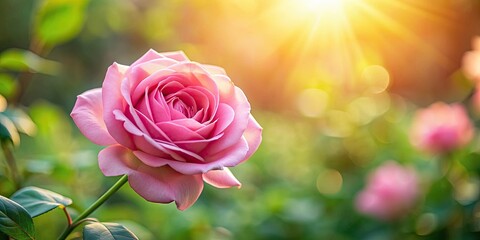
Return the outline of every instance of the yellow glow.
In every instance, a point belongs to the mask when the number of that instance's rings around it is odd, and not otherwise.
[[[372,113],[363,118],[356,117],[360,112],[352,115],[352,111],[348,111],[350,101],[356,100],[347,96],[362,93],[368,97],[389,92],[390,86],[393,90],[392,81],[403,81],[392,76],[397,69],[396,62],[390,60],[398,58],[405,62],[404,53],[414,48],[423,59],[434,61],[435,65],[451,68],[452,64],[450,59],[446,58],[436,46],[424,40],[418,33],[425,26],[436,25],[441,26],[450,24],[444,16],[449,16],[448,11],[431,4],[413,1],[394,0],[386,1],[364,0],[271,0],[270,5],[258,14],[253,23],[260,30],[255,34],[266,41],[258,41],[254,37],[243,40],[249,46],[262,43],[256,47],[262,49],[264,58],[260,58],[255,51],[252,57],[263,63],[272,56],[278,66],[288,66],[289,71],[283,72],[282,79],[285,84],[283,91],[293,97],[297,97],[296,106],[300,114],[307,117],[325,119],[324,124],[331,136],[343,136],[349,134],[351,124],[368,123],[381,110],[389,107],[377,106],[360,110]],[[322,89],[326,94],[319,94],[315,91],[303,91],[306,89]],[[351,118],[337,120],[343,114]],[[346,96],[333,93],[346,92]],[[344,111],[330,113],[330,110]],[[328,99],[329,104],[325,104],[324,99]]]
[[[341,0],[302,0],[298,1],[300,2],[308,7],[323,8],[327,9],[331,8],[335,8],[341,6],[343,1]]]

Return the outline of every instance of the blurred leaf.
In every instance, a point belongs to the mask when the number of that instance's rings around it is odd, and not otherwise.
[[[70,1],[64,0],[47,0],[38,13],[36,21],[35,32],[39,40],[43,43],[52,46],[66,42],[73,38],[81,31],[85,16],[84,9],[86,4],[86,0],[74,0]]]
[[[123,226],[117,223],[93,223],[85,226],[83,230],[83,234],[84,240],[95,240],[99,239],[106,240],[112,239],[110,240],[125,239],[123,240],[132,239],[138,239],[132,232]]]
[[[32,218],[40,215],[50,211],[58,207],[62,208],[71,204],[72,200],[68,198],[54,192],[36,187],[26,187],[21,189],[12,195],[11,199],[16,202],[23,206],[28,212]]]
[[[8,235],[7,235],[0,231],[0,240],[9,240],[9,239]]]
[[[7,116],[12,121],[16,128],[19,132],[24,133],[30,136],[34,135],[36,132],[36,126],[34,122],[32,120],[23,110],[19,108],[14,108],[16,109],[7,109],[3,114]]]
[[[133,232],[135,232],[135,234],[139,239],[146,240],[151,240],[156,239],[152,233],[146,228],[138,223],[131,221],[121,221],[120,224],[126,227]]]
[[[71,148],[71,127],[68,115],[58,107],[48,102],[41,101],[30,106],[29,114],[37,127],[37,133],[35,140],[39,143],[38,147],[44,152],[52,153],[58,155],[59,151],[70,151],[67,149]]]
[[[12,96],[12,95],[15,91],[17,87],[17,84],[15,80],[12,76],[8,74],[0,73],[0,95],[2,95],[8,97]]]
[[[15,239],[21,240],[26,239],[34,239],[35,233],[34,225],[32,219],[26,210],[21,206],[15,202],[7,198],[0,196],[0,230]]]
[[[480,153],[477,153],[473,152],[464,157],[460,158],[460,163],[464,166],[467,171],[476,172],[474,173],[480,174]]]
[[[0,97],[0,112],[4,112],[6,110],[7,106],[7,101],[1,94]]]
[[[29,71],[29,70],[40,73],[55,75],[59,70],[60,64],[54,61],[49,60],[42,58],[30,51],[21,49],[12,48],[4,51],[0,54],[0,68],[2,68],[17,71]]]
[[[20,141],[20,138],[16,128],[13,122],[8,118],[2,114],[0,114],[0,140],[3,141],[9,141],[13,143],[14,145],[18,145]]]

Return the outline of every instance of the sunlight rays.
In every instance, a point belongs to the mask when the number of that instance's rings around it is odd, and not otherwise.
[[[366,61],[363,43],[370,39],[381,43],[385,34],[391,34],[406,42],[416,49],[436,60],[441,67],[451,66],[451,61],[416,33],[409,24],[414,24],[418,21],[426,21],[448,26],[449,11],[434,6],[403,0],[382,1],[364,0],[276,0],[268,11],[264,12],[259,21],[269,36],[273,39],[271,51],[282,48],[286,45],[291,47],[285,51],[296,52],[295,57],[300,61],[305,58],[325,55],[324,51],[338,51],[332,54],[336,56],[334,61],[339,62],[343,71],[353,73],[359,65]],[[340,76],[346,81],[351,81],[353,76]],[[393,17],[385,9],[395,13]],[[364,37],[359,41],[359,36]]]

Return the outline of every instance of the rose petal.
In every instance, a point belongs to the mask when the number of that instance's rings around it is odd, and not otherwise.
[[[228,105],[223,103],[220,103],[216,115],[217,115],[216,120],[217,120],[215,128],[213,134],[214,136],[219,134],[223,132],[233,121],[235,117],[235,113],[233,109]]]
[[[154,73],[159,70],[166,68],[170,66],[178,63],[178,61],[173,59],[163,58],[159,59],[155,59],[147,62],[141,63],[132,68],[132,72],[130,73],[134,74],[138,74],[138,76],[142,76],[144,77],[140,79],[144,79],[145,77],[150,75]],[[139,71],[135,73],[134,73],[135,71]]]
[[[213,130],[216,126],[216,121],[213,122],[202,127],[195,131],[201,135],[205,138],[210,138],[212,134],[211,134]]]
[[[116,143],[108,131],[103,120],[102,92],[102,91],[99,87],[85,92],[78,96],[74,107],[71,113],[71,116],[78,127],[82,133],[84,135],[90,140],[94,143],[100,145],[111,145]]]
[[[179,147],[183,149],[185,149],[192,152],[200,152],[207,147],[209,142],[215,141],[222,137],[223,135],[223,133],[208,139],[200,140],[195,140],[177,141],[173,142]]]
[[[98,155],[98,160],[100,169],[105,176],[115,176],[132,173],[136,169],[141,165],[141,162],[134,156],[130,150],[120,145],[112,145],[100,151]]]
[[[99,163],[101,171],[107,176],[113,176],[127,174],[130,185],[134,191],[147,200],[152,202],[167,203],[175,201],[178,209],[184,210],[191,206],[198,198],[203,189],[202,175],[184,175],[179,173],[168,167],[153,168],[145,165],[135,158],[128,149],[119,145],[114,145],[106,148],[99,153]]]
[[[179,210],[184,210],[191,206],[199,197],[203,189],[202,175],[199,174],[195,175],[184,175],[175,171],[169,167],[153,168],[142,165],[137,170],[137,171],[129,175],[129,182],[132,189],[148,201],[160,203],[168,203],[174,200]]]
[[[218,88],[215,82],[212,78],[212,75],[208,73],[208,71],[199,64],[194,62],[183,62],[173,65],[168,68],[177,72],[182,73],[187,75],[190,80],[195,83],[191,85],[195,85],[202,86],[207,89],[216,96],[218,95]]]
[[[122,111],[118,110],[114,110],[113,113],[115,117],[116,120],[118,120],[118,122],[123,122],[123,124],[122,128],[126,130],[129,133],[138,136],[143,136],[144,134],[144,132],[127,117]]]
[[[178,161],[186,161],[184,158],[174,152],[170,151],[167,149],[163,148],[161,144],[158,142],[162,142],[160,141],[156,141],[151,139],[147,140],[148,137],[144,136],[133,136],[133,141],[135,144],[138,150],[155,156],[159,158],[174,159]],[[152,167],[157,167],[165,165],[166,164],[160,164],[142,161],[144,163]]]
[[[173,81],[178,82],[184,85],[188,85],[190,81],[181,74],[175,72],[174,70],[168,68],[166,69],[161,69],[145,78],[140,79],[138,83],[132,83],[131,98],[133,103],[137,103],[140,98],[145,95],[145,89],[149,88],[158,87],[160,92],[162,87],[166,84]],[[129,81],[135,82],[136,80],[129,79]]]
[[[231,106],[235,113],[234,119],[227,128],[223,131],[224,135],[218,142],[213,143],[202,152],[201,154],[206,156],[215,154],[229,148],[238,142],[239,142],[249,122],[250,110],[250,105],[245,96],[243,92],[239,88],[235,87],[233,89],[234,93],[231,99],[235,98],[235,103],[232,99],[232,104],[228,104]],[[217,113],[216,119],[220,118],[218,111]]]
[[[253,154],[258,148],[262,140],[262,128],[254,118],[251,114],[250,116],[248,125],[243,135],[248,143],[249,149],[245,157],[245,161],[246,160],[252,156]]]
[[[196,153],[179,147],[172,143],[153,139],[149,135],[144,134],[138,137],[136,136],[133,137],[135,144],[138,149],[143,151],[156,157],[167,158],[163,155],[167,154],[176,161],[187,162],[185,161],[196,162],[204,162],[204,158]],[[165,164],[161,161],[157,161],[155,160],[151,161],[140,159],[145,163],[153,167],[161,166]]]
[[[161,122],[163,123],[158,123],[157,125],[173,142],[177,141],[198,140],[202,140],[204,139],[201,135],[190,129],[185,126],[173,123],[174,122]]]
[[[183,51],[174,51],[172,52],[168,52],[160,53],[164,56],[168,58],[173,59],[179,61],[189,61],[188,57],[187,57]]]
[[[114,114],[114,110],[119,110],[123,109],[126,103],[122,96],[121,91],[121,83],[124,78],[124,74],[127,70],[129,66],[125,66],[115,63],[109,67],[109,68],[102,86],[103,117],[109,133],[117,142],[127,147],[132,148],[133,146],[128,132],[126,132],[123,126],[122,122],[117,120]]]
[[[226,75],[226,72],[223,68],[213,65],[206,64],[202,64],[202,65],[209,73],[213,75],[213,74]]]
[[[140,151],[136,151],[132,152],[143,162],[148,163],[153,163],[162,166],[166,164],[173,168],[175,170],[183,174],[191,175],[194,174],[205,173],[211,170],[216,169],[222,169],[225,167],[231,167],[235,166],[241,162],[245,160],[245,157],[248,151],[248,144],[245,138],[242,137],[235,145],[224,151],[213,156],[209,156],[204,163],[184,162],[160,158],[150,154]]]
[[[236,186],[239,188],[241,187],[241,184],[235,177],[228,168],[224,168],[221,170],[212,170],[202,175],[204,181],[213,186],[219,188],[228,188]]]
[[[186,119],[179,119],[171,121],[172,124],[180,125],[185,127],[191,130],[196,131],[204,127],[206,125],[204,125],[201,123],[200,123],[194,119],[184,118]]]
[[[129,66],[133,67],[143,63],[151,61],[155,59],[160,59],[165,58],[165,56],[159,53],[152,49],[149,49],[148,51],[137,60]]]

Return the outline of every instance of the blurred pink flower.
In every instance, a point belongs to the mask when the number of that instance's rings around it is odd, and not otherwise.
[[[364,189],[357,195],[355,205],[358,212],[383,220],[395,220],[407,214],[409,210],[413,208],[419,196],[419,184],[416,172],[413,169],[404,167],[393,161],[388,161],[374,171],[369,176],[366,188]]]
[[[432,153],[446,153],[464,146],[470,142],[473,137],[474,129],[472,124],[463,106],[459,104],[453,104],[449,105],[441,102],[437,102],[425,109],[418,110],[414,117],[410,133],[410,138],[413,145],[419,149]]]
[[[472,38],[472,44],[473,50],[469,51],[464,54],[462,62],[463,71],[468,78],[475,82],[479,82],[480,80],[480,38],[479,36]]]
[[[130,185],[136,192],[148,201],[166,203],[174,201],[179,209],[183,210],[191,206],[198,198],[203,189],[204,181],[216,187],[223,188],[241,185],[227,167],[232,167],[248,159],[257,149],[261,141],[262,129],[250,113],[250,105],[242,90],[235,86],[222,68],[190,61],[182,52],[159,53],[152,49],[128,67],[114,62],[108,70],[102,87],[87,91],[79,95],[71,114],[74,121],[84,135],[94,143],[106,146],[99,154],[99,167],[106,176],[113,176],[127,174]]]

